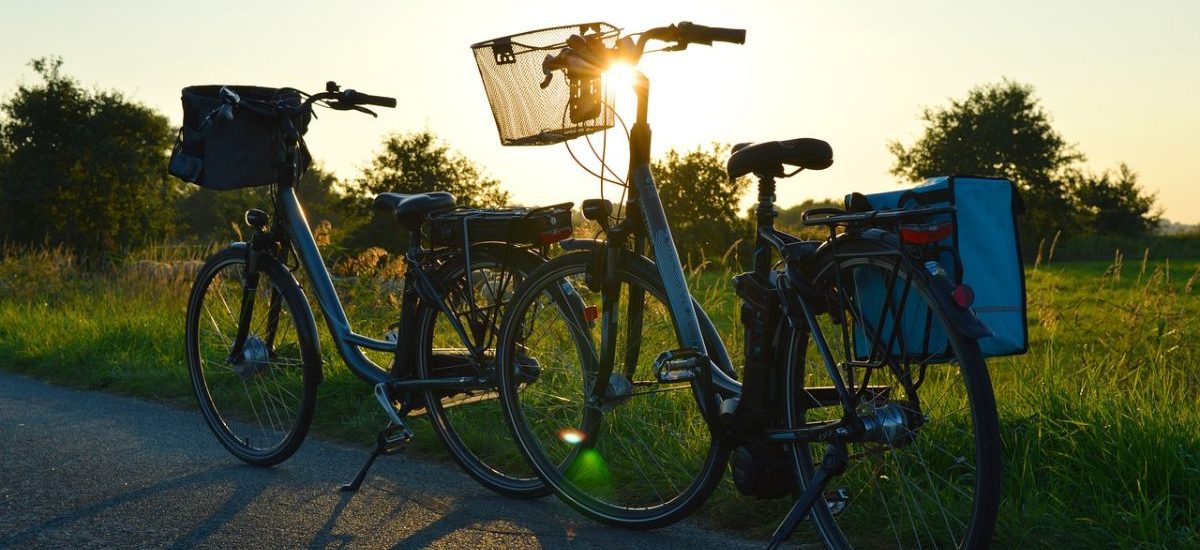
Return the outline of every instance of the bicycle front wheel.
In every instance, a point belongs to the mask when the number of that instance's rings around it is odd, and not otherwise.
[[[813,280],[824,296],[818,328],[829,344],[834,364],[854,398],[855,411],[876,432],[848,445],[849,465],[844,475],[833,478],[811,512],[818,532],[828,548],[866,547],[979,548],[989,544],[998,512],[1000,484],[999,431],[994,397],[986,366],[976,341],[957,335],[941,307],[933,299],[926,274],[909,271],[908,264],[867,241],[846,243],[839,248],[840,257],[817,265]],[[843,410],[824,362],[807,331],[794,331],[788,346],[787,417],[789,429],[840,419]],[[792,454],[801,486],[806,486],[823,457],[825,443],[794,444]]]
[[[499,341],[502,401],[514,435],[531,465],[567,503],[593,519],[627,528],[655,528],[677,521],[701,505],[720,479],[728,454],[715,442],[698,407],[699,385],[686,381],[661,383],[653,372],[653,362],[660,353],[680,348],[662,285],[652,262],[638,257],[624,258],[609,281],[592,268],[590,251],[557,257],[535,271],[512,299]]]
[[[424,403],[432,425],[439,438],[460,467],[482,485],[502,495],[520,498],[536,498],[552,492],[530,467],[514,443],[507,429],[502,428],[503,414],[494,386],[498,384],[495,348],[504,307],[528,272],[542,263],[542,259],[531,252],[507,246],[482,244],[472,246],[468,270],[465,254],[450,260],[438,272],[438,279],[445,282],[442,304],[423,304],[419,318],[417,369],[420,378],[455,377],[476,377],[491,381],[493,388],[461,391],[431,390],[424,393]],[[447,312],[458,322],[452,323]]]
[[[321,370],[321,360],[310,309],[294,279],[281,264],[268,258],[262,262],[247,337],[241,353],[232,355],[243,299],[247,251],[230,247],[211,257],[200,270],[191,292],[186,317],[186,351],[190,375],[199,406],[209,427],[227,450],[243,461],[260,466],[274,465],[290,457],[303,441],[311,422]]]

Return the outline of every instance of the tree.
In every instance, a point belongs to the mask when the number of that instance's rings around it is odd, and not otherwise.
[[[82,252],[108,253],[127,243],[158,239],[171,231],[174,214],[171,207],[182,188],[168,177],[164,166],[174,137],[166,118],[149,107],[125,99],[119,92],[85,90],[77,81],[61,73],[61,58],[40,58],[29,63],[42,81],[32,86],[19,86],[14,96],[0,106],[0,150],[7,159],[0,174],[0,202],[7,206],[0,224],[4,238],[15,242],[64,244]]]
[[[965,100],[953,100],[947,108],[926,108],[920,118],[927,124],[923,135],[909,148],[894,140],[887,145],[897,160],[890,173],[913,181],[932,176],[956,174],[999,175],[1007,177],[1019,186],[1028,209],[1025,221],[1033,236],[1052,235],[1059,230],[1069,233],[1080,229],[1068,187],[1068,167],[1084,158],[1051,127],[1049,116],[1039,104],[1031,86],[1005,80],[1000,83],[980,86],[970,90]]]
[[[777,228],[786,232],[808,239],[823,239],[828,237],[828,230],[825,226],[809,227],[803,225],[802,218],[804,211],[814,208],[845,208],[844,201],[831,198],[821,199],[822,200],[807,199],[800,203],[791,207],[781,209],[775,223]]]
[[[749,243],[752,237],[748,220],[739,216],[738,201],[748,188],[749,182],[745,177],[730,181],[725,170],[725,161],[729,153],[728,146],[713,143],[707,150],[699,148],[683,153],[673,150],[651,164],[677,249],[685,261],[699,262],[701,258],[718,259],[739,239]]]
[[[1155,209],[1155,194],[1144,194],[1137,183],[1137,174],[1122,162],[1115,174],[1107,170],[1099,175],[1078,173],[1073,176],[1074,182],[1072,186],[1085,223],[1090,230],[1097,233],[1142,236],[1157,228],[1161,220],[1161,212]]]
[[[231,225],[242,226],[245,211],[251,208],[259,208],[270,212],[272,207],[269,187],[262,187],[223,191],[218,191],[190,186],[194,188],[179,200],[176,206],[187,235],[194,236],[205,241],[219,240],[236,237]],[[333,174],[324,170],[319,163],[314,162],[302,176],[295,189],[310,224],[314,227],[328,219],[335,231],[343,231],[351,216],[347,215],[345,197],[339,187],[339,182]]]
[[[451,150],[429,130],[419,132],[404,134],[393,134],[385,139],[384,148],[364,171],[361,177],[351,185],[352,195],[368,201],[376,194],[384,192],[416,193],[436,191],[445,191],[454,194],[459,204],[481,207],[503,206],[509,199],[509,193],[500,189],[498,181],[484,176],[479,168],[472,161]]]
[[[349,196],[350,211],[358,213],[367,221],[346,238],[344,244],[352,248],[375,246],[396,250],[404,243],[400,229],[390,215],[381,215],[371,209],[371,201],[376,194],[384,192],[416,193],[436,191],[445,191],[455,195],[458,204],[479,207],[497,207],[505,205],[509,199],[509,194],[501,189],[498,181],[484,176],[481,169],[467,158],[453,151],[429,130],[413,133],[391,135],[385,139],[383,150],[364,171],[360,178],[351,183]]]

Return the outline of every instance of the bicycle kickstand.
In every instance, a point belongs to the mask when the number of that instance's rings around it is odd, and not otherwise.
[[[814,473],[806,489],[796,501],[791,509],[774,533],[771,541],[768,546],[768,550],[776,549],[789,538],[799,524],[809,513],[811,509],[817,502],[829,480],[838,475],[844,473],[847,466],[848,454],[844,444],[828,444],[821,464]]]
[[[376,385],[375,392],[376,396],[388,415],[389,423],[377,436],[376,444],[367,460],[350,483],[343,485],[338,489],[342,492],[354,492],[358,490],[363,482],[369,470],[380,455],[393,455],[402,452],[412,440],[413,436],[412,430],[406,426],[400,417],[387,393],[387,389],[384,383]]]

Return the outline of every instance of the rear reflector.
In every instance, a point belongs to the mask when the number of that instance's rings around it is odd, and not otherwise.
[[[968,308],[973,304],[975,297],[974,291],[968,286],[964,284],[961,284],[952,291],[952,296],[955,302],[959,307]]]
[[[950,223],[944,223],[946,224],[922,226],[902,226],[900,230],[901,241],[912,244],[927,244],[940,241],[951,236],[954,226]]]
[[[542,244],[549,244],[563,240],[571,236],[572,234],[572,227],[566,227],[561,229],[543,232],[539,234],[539,239]]]

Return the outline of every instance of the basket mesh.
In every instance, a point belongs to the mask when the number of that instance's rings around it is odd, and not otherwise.
[[[566,79],[559,70],[545,89],[539,87],[544,78],[542,63],[547,55],[556,55],[564,48],[566,39],[572,35],[601,33],[606,47],[613,47],[620,30],[606,23],[589,23],[537,30],[478,43],[472,47],[503,145],[541,145],[554,144],[612,127],[614,123],[611,94],[607,87],[602,91],[603,102],[597,116],[579,123],[572,123],[566,107],[572,93]]]

